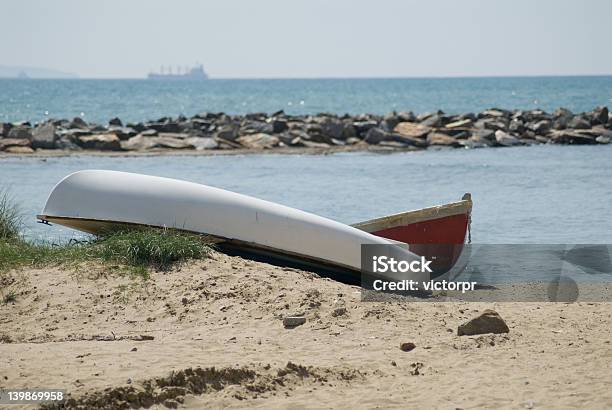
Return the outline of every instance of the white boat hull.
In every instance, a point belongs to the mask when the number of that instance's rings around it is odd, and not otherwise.
[[[227,241],[250,248],[266,250],[357,271],[361,270],[361,244],[394,245],[396,257],[408,260],[418,260],[418,256],[388,240],[332,220],[286,206],[208,186],[179,180],[116,171],[88,170],[74,173],[66,177],[55,186],[48,199],[39,219],[60,224],[91,233],[98,233],[127,224],[173,228],[210,235],[222,241]]]

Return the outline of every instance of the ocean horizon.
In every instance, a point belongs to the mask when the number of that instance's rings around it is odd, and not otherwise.
[[[441,110],[451,114],[480,111],[492,107],[507,109],[542,109],[550,112],[561,106],[576,112],[588,111],[597,106],[612,104],[612,75],[583,76],[457,77],[364,78],[238,79],[215,78],[201,81],[172,81],[136,79],[0,79],[0,122],[39,122],[51,118],[70,118],[79,116],[88,121],[106,123],[110,118],[118,117],[125,121],[143,121],[167,116],[192,115],[202,112],[224,112],[230,114],[244,114],[254,112],[274,112],[282,110],[289,114],[314,114],[322,112],[341,114],[357,114],[364,113],[383,114],[393,111],[411,111],[419,113]]]

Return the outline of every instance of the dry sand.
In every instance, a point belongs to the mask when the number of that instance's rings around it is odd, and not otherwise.
[[[360,289],[306,272],[263,264],[215,252],[210,259],[186,264],[167,272],[153,272],[149,281],[108,274],[100,267],[34,269],[12,272],[5,284],[19,290],[15,303],[0,305],[0,388],[64,388],[85,407],[119,407],[128,399],[160,408],[177,405],[181,408],[410,408],[610,408],[612,404],[612,305],[607,303],[494,303],[397,301],[393,302],[360,302]],[[495,309],[507,322],[511,332],[501,335],[457,336],[457,326],[487,308]],[[289,314],[304,314],[308,322],[294,329],[284,329],[281,318]],[[417,347],[408,353],[398,349],[401,342],[413,342]]]

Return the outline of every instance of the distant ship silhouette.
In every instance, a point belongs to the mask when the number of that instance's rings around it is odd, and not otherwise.
[[[164,72],[164,67],[162,66],[159,73],[152,72],[148,74],[147,78],[154,80],[204,80],[208,79],[208,76],[204,70],[204,66],[200,64],[190,69],[185,68],[184,72],[182,74],[179,66],[176,73],[172,73],[172,69],[170,66],[168,69],[168,73]]]

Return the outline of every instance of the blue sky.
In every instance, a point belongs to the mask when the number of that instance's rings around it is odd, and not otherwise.
[[[212,77],[240,78],[474,76],[612,74],[612,23],[612,0],[388,0],[365,1],[361,0],[122,0],[93,1],[71,0],[4,0],[0,9],[0,65],[37,66],[78,73],[81,77],[110,78],[144,77],[147,72],[169,64],[184,66],[202,62]]]

